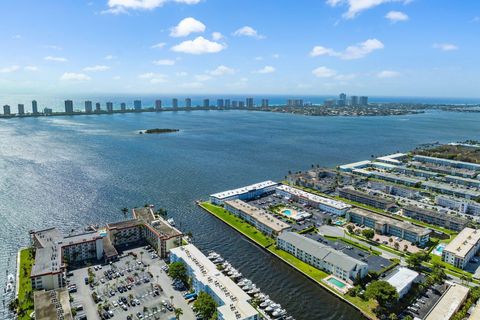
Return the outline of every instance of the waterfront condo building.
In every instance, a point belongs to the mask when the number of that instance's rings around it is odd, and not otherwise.
[[[71,100],[65,100],[65,113],[73,113],[73,101]]]
[[[479,252],[480,248],[480,231],[472,228],[465,228],[443,249],[442,256],[442,260],[458,268],[464,269],[470,260]]]
[[[394,287],[397,291],[400,299],[411,290],[412,284],[417,282],[420,280],[420,276],[418,272],[412,270],[404,267],[400,267],[393,273],[388,276],[385,280]]]
[[[256,197],[259,197],[264,195],[271,194],[275,192],[275,187],[279,184],[269,180],[236,189],[221,192],[210,195],[210,201],[214,204],[218,205],[222,205],[225,201],[238,199],[246,201],[250,200]]]
[[[24,104],[18,104],[18,115],[24,115],[25,113],[25,111]]]
[[[95,105],[95,111],[96,113],[100,113],[101,111],[101,105],[98,101]]]
[[[224,205],[225,209],[239,217],[243,220],[254,226],[257,229],[268,236],[275,237],[277,236],[285,230],[289,229],[290,225],[278,219],[274,216],[265,210],[251,205],[239,199],[232,200],[226,201],[225,200]]]
[[[367,193],[356,190],[352,188],[348,188],[343,188],[338,190],[340,197],[376,208],[382,209],[383,210],[387,210],[392,207],[396,206],[395,201],[376,196],[371,195]]]
[[[158,111],[162,110],[162,100],[158,99],[159,100],[155,100],[155,110]]]
[[[456,198],[443,195],[438,195],[435,199],[436,204],[440,206],[455,210],[462,214],[466,214],[470,215],[479,216],[480,214],[480,203],[474,202],[474,201]]]
[[[225,106],[226,108],[230,108],[231,106],[231,100],[229,99],[225,99]]]
[[[211,296],[215,301],[218,306],[217,311],[219,320],[255,320],[260,319],[259,313],[250,303],[252,298],[245,292],[233,281],[218,270],[215,264],[208,259],[201,251],[192,244],[171,249],[170,262],[181,262],[185,264],[188,276],[192,279],[192,288],[196,293],[204,292]]]
[[[247,98],[246,101],[246,107],[249,108],[253,108],[254,106],[254,99],[252,98]]]
[[[449,167],[464,169],[476,171],[480,171],[480,164],[478,164],[467,162],[453,160],[433,157],[419,155],[415,155],[413,158],[414,161],[439,165]]]
[[[177,98],[173,98],[172,101],[172,108],[177,109],[178,107],[178,100]]]
[[[262,108],[268,108],[269,106],[269,100],[267,99],[262,99],[261,104]]]
[[[92,101],[85,101],[85,113],[92,113],[93,109],[92,105]]]
[[[185,101],[185,106],[186,108],[190,108],[192,107],[192,103],[191,98],[186,98]]]
[[[112,113],[113,113],[113,103],[111,102],[107,102],[106,104],[107,112]]]
[[[121,112],[122,111],[126,111],[126,103],[123,103],[123,101],[120,105]]]
[[[359,101],[360,106],[368,106],[368,97],[366,96],[360,96]]]
[[[209,108],[210,104],[209,106],[209,99],[204,99],[203,102],[203,107],[205,108]]]
[[[340,251],[338,251],[329,246],[294,232],[287,231],[280,234],[277,240],[277,247],[293,255],[299,259],[318,269],[323,270],[347,282],[351,283],[357,278],[362,278],[366,276],[368,272],[368,265],[364,262],[351,257]]]
[[[37,102],[38,101],[34,100],[32,102],[32,113],[35,115],[39,114],[38,113],[38,107]]]
[[[138,111],[142,109],[142,104],[141,100],[134,100],[134,110]]]
[[[276,194],[288,199],[317,208],[326,212],[341,216],[345,215],[346,211],[352,206],[343,202],[313,194],[287,185],[278,185],[276,188]]]
[[[219,108],[223,108],[224,106],[224,100],[222,99],[217,99],[217,107]]]
[[[417,226],[405,221],[395,219],[366,210],[358,208],[353,208],[348,211],[346,217],[348,221],[365,226],[374,230],[379,234],[395,236],[404,239],[420,246],[426,245],[429,240],[430,229]]]

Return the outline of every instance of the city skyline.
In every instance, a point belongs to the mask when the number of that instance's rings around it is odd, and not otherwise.
[[[78,94],[82,93],[195,94],[211,95],[220,93],[243,94],[335,95],[345,90],[353,95],[455,97],[477,97],[475,81],[477,73],[475,36],[480,26],[480,5],[472,2],[459,4],[453,1],[436,1],[434,6],[432,0],[398,1],[366,1],[348,0],[304,1],[301,5],[290,3],[244,1],[239,3],[204,0],[146,1],[103,0],[72,3],[22,1],[2,4],[2,18],[5,26],[0,32],[5,47],[0,68],[0,94]]]

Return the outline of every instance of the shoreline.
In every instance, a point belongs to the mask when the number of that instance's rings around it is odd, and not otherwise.
[[[206,207],[202,205],[203,201],[197,200],[196,203],[199,207],[227,225],[240,234],[245,237],[263,250],[269,253],[275,257],[279,259],[284,263],[288,265],[295,270],[300,273],[308,279],[319,285],[329,293],[335,296],[351,306],[361,313],[364,318],[371,320],[378,320],[378,318],[374,317],[352,302],[348,300],[338,293],[333,290],[327,285],[310,276],[310,275],[304,272],[282,257],[269,249],[274,243],[267,246],[263,246],[254,239],[237,228],[218,216]]]

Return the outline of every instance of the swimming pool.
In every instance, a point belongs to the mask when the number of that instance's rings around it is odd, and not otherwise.
[[[444,244],[440,244],[433,250],[433,254],[440,256],[442,256],[443,251],[446,245]]]
[[[292,212],[291,210],[287,209],[286,209],[282,211],[283,214],[287,216],[291,216]]]
[[[335,278],[331,277],[326,281],[332,284],[341,289],[343,289],[346,285],[346,284],[342,282]]]

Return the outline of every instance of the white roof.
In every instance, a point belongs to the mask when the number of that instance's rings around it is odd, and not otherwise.
[[[371,165],[374,167],[379,167],[385,169],[393,169],[397,168],[397,166],[390,163],[380,162],[373,162]]]
[[[371,161],[367,160],[363,160],[365,161],[361,161],[348,164],[342,165],[339,168],[343,170],[349,169],[353,169],[362,168],[366,166],[370,165]]]
[[[382,161],[399,164],[402,162],[397,159],[401,158],[399,159],[406,157],[407,155],[403,153],[396,153],[394,154],[388,155],[386,156],[378,157],[377,160]]]
[[[196,279],[209,287],[224,303],[227,309],[222,307],[218,308],[223,314],[223,310],[228,310],[232,314],[240,314],[240,318],[232,318],[240,320],[250,318],[258,313],[255,308],[249,304],[251,297],[246,293],[228,277],[218,270],[215,264],[211,261],[196,247],[192,244],[187,245],[171,249],[170,252],[183,260],[192,269]]]
[[[480,240],[480,230],[466,227],[444,248],[444,251],[454,254],[458,257],[464,258],[478,243]]]
[[[348,209],[352,206],[343,202],[324,197],[304,191],[287,185],[280,185],[275,189],[281,190],[296,196],[321,204],[340,210]]]
[[[413,282],[416,280],[419,275],[419,273],[410,269],[404,267],[400,267],[397,271],[396,273],[389,277],[386,281],[396,288],[399,293],[403,291],[404,288],[408,286]]]
[[[247,193],[251,191],[257,190],[277,185],[278,183],[275,182],[270,180],[266,180],[268,181],[265,181],[250,185],[235,189],[225,191],[217,193],[216,193],[209,196],[213,197],[220,199],[223,199]]]
[[[456,313],[467,296],[470,288],[457,284],[452,284],[447,290],[441,298],[430,312],[425,319],[428,320],[448,320]]]

